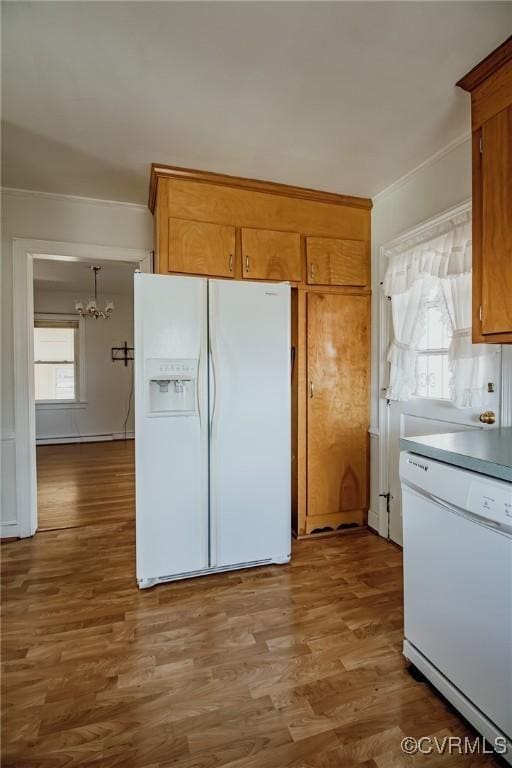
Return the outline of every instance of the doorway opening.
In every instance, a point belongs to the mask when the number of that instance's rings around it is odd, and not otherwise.
[[[129,521],[134,520],[134,418],[133,395],[133,274],[137,264],[106,261],[100,264],[43,259],[35,257],[33,268],[34,308],[33,341],[34,359],[33,366],[36,421],[36,447],[38,531]]]
[[[16,492],[18,508],[18,533],[20,537],[31,536],[38,530],[50,530],[134,519],[133,271],[152,272],[152,253],[143,250],[46,241],[14,240],[15,403],[16,425]],[[89,302],[95,298],[94,275],[97,283],[96,304]]]

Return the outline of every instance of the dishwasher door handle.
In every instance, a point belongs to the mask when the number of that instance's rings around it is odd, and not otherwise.
[[[464,510],[449,503],[433,494],[425,494],[425,497],[430,499],[437,504],[448,511],[481,526],[497,532],[509,537],[512,537],[512,533],[506,529],[503,528],[500,523],[481,516],[468,510]]]

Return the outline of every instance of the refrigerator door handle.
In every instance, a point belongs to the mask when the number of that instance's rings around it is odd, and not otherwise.
[[[200,432],[203,433],[204,423],[204,411],[206,411],[208,419],[208,335],[206,330],[204,334],[201,334],[197,367],[196,384],[196,398]],[[206,370],[203,370],[203,364],[205,348],[207,352]],[[202,407],[206,403],[206,409]],[[206,298],[206,290],[205,295]]]
[[[203,413],[201,405],[202,401],[202,368],[203,350],[201,344],[200,348],[197,368],[196,385],[196,398],[198,413],[200,430],[202,431],[203,427]]]
[[[210,378],[210,398],[211,406],[210,429],[210,434],[212,437],[213,433],[215,416],[216,404],[216,377],[215,360],[213,347],[211,347],[210,352],[211,373]]]
[[[217,380],[215,338],[216,333],[215,322],[215,286],[212,281],[209,281],[209,403],[209,568],[215,567],[217,563],[216,520],[214,477],[213,465],[216,460],[215,441],[217,402]]]

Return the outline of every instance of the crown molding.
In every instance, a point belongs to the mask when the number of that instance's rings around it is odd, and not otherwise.
[[[153,163],[151,169],[148,206],[154,214],[158,182],[160,178],[177,179],[237,188],[245,190],[298,198],[318,202],[354,207],[369,210],[372,206],[372,201],[368,198],[358,197],[322,191],[279,183],[206,171]]]
[[[474,90],[509,61],[512,60],[512,36],[510,36],[499,46],[474,67],[465,75],[457,81],[456,86],[466,91],[471,92]]]
[[[374,205],[382,198],[392,193],[410,181],[414,177],[430,166],[434,164],[457,148],[471,139],[471,131],[469,130],[455,139],[440,150],[435,153],[421,163],[393,182],[375,195],[372,199]]]
[[[147,212],[147,207],[143,204],[82,196],[71,195],[62,193],[58,193],[36,190],[8,187],[1,187],[2,195],[6,195],[14,197],[25,197],[72,202],[76,203],[118,207]]]

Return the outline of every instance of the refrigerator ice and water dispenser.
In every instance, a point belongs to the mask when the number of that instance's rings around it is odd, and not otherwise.
[[[146,359],[146,382],[149,389],[149,415],[174,415],[193,414],[197,412],[197,401],[196,388],[198,365],[198,359],[157,359]]]

